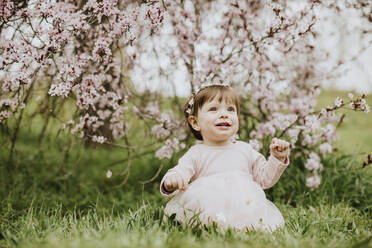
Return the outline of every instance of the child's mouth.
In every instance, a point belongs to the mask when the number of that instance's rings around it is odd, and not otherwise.
[[[216,124],[216,126],[221,127],[229,127],[232,125],[230,123],[226,122],[223,122]]]

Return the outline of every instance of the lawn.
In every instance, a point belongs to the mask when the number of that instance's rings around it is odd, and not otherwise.
[[[334,145],[340,149],[323,161],[325,169],[322,173],[322,185],[313,192],[304,186],[304,174],[301,170],[301,159],[294,160],[276,185],[267,191],[267,197],[276,204],[285,218],[286,226],[272,233],[223,231],[213,227],[199,229],[182,226],[171,220],[163,220],[163,209],[164,201],[158,191],[159,181],[169,167],[175,164],[181,153],[166,162],[162,171],[155,181],[144,184],[140,182],[150,178],[155,175],[161,163],[150,154],[133,160],[130,177],[123,186],[125,163],[112,164],[126,156],[122,149],[110,147],[85,147],[76,141],[69,145],[69,154],[65,150],[63,135],[52,136],[46,141],[39,144],[29,122],[23,127],[10,174],[6,169],[8,155],[7,145],[1,141],[0,157],[1,165],[0,200],[0,247],[181,247],[368,247],[372,247],[372,165],[363,169],[356,155],[372,151],[372,133],[368,125],[372,120],[372,114],[348,112],[344,122],[340,127],[340,140]],[[347,93],[330,91],[319,95],[319,105],[331,105],[337,96],[346,97]],[[108,169],[112,170],[114,176],[110,178],[104,177]],[[366,101],[372,103],[371,95]]]

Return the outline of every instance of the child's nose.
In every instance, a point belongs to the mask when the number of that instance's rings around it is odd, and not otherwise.
[[[228,116],[227,111],[222,110],[220,113],[220,118],[227,118]]]

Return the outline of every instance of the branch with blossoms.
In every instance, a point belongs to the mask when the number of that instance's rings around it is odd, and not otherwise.
[[[140,40],[144,33],[153,33],[162,26],[164,9],[159,1],[143,1],[139,4],[135,1],[101,1],[91,0],[84,2],[77,1],[61,2],[38,1],[17,3],[13,1],[6,0],[1,2],[0,13],[0,80],[1,84],[0,93],[0,125],[9,125],[7,120],[24,108],[26,104],[22,101],[26,92],[43,90],[46,86],[49,96],[57,98],[75,101],[74,109],[77,114],[73,119],[64,121],[65,125],[74,125],[71,129],[71,134],[77,134],[82,138],[90,137],[95,143],[108,139],[112,140],[126,137],[126,124],[122,114],[126,113],[130,90],[127,86],[126,78],[122,76],[123,64],[124,57],[118,56],[123,48]],[[55,106],[47,106],[53,115],[48,114],[43,129],[48,125],[50,116],[55,118],[58,113],[54,110]],[[15,141],[14,137],[12,144],[10,155],[13,150]],[[18,128],[16,128],[13,137],[17,136]],[[45,96],[40,102],[50,98]],[[39,137],[43,136],[42,132]]]
[[[350,110],[359,111],[369,114],[369,107],[365,100],[365,94],[355,97],[349,92],[350,100],[346,102],[340,97],[335,98],[334,106],[329,106],[319,111],[313,111],[305,115],[300,116],[277,113],[270,114],[273,118],[266,122],[259,123],[257,129],[250,134],[251,139],[249,143],[257,150],[261,150],[269,144],[264,144],[267,137],[287,137],[291,142],[294,157],[307,157],[304,167],[310,172],[306,181],[306,185],[312,189],[317,188],[321,181],[319,171],[323,169],[320,158],[316,151],[323,155],[332,152],[332,148],[331,143],[337,139],[335,126],[328,125],[329,121],[338,122],[337,128],[343,120],[345,116],[343,114],[339,120],[334,113],[338,110],[345,108],[344,106],[348,104],[351,108],[346,108]],[[328,124],[324,128],[323,124]]]

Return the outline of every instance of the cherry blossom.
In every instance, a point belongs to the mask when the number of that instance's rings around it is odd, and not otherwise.
[[[335,103],[334,103],[336,107],[341,107],[343,104],[343,99],[341,97],[337,97],[335,100]]]
[[[331,153],[332,151],[332,146],[328,143],[324,143],[320,145],[319,144],[319,149],[322,154],[325,155],[327,153]]]
[[[322,169],[323,166],[322,165],[320,162],[320,158],[319,157],[315,152],[311,152],[308,159],[305,164],[305,168],[311,171],[316,170]]]
[[[111,178],[112,177],[112,173],[109,169],[106,174],[107,179],[108,178]]]
[[[320,182],[321,184],[321,179],[319,175],[318,174],[314,174],[312,175],[307,177],[306,182],[306,186],[310,188],[311,190],[315,190],[318,186],[319,188]]]

